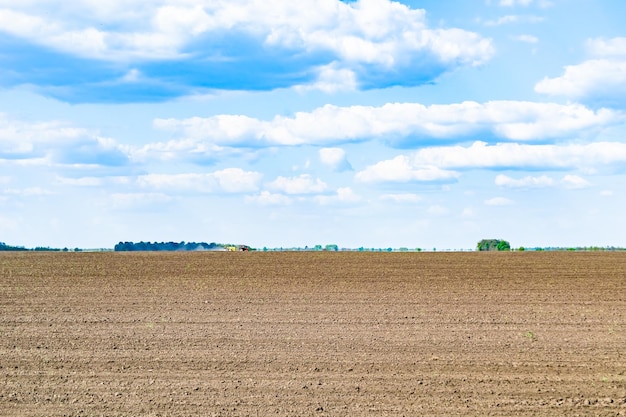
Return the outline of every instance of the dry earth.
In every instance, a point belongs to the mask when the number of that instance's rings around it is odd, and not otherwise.
[[[0,416],[405,416],[428,415],[524,416],[626,415],[626,253],[248,253],[0,253]]]

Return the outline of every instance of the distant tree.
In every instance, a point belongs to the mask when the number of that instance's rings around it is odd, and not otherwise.
[[[497,245],[497,250],[500,251],[510,251],[511,247],[508,241],[500,240]]]
[[[508,241],[496,239],[484,239],[478,242],[477,247],[478,251],[510,251],[511,247]]]
[[[15,246],[7,245],[6,243],[2,242],[0,242],[0,251],[26,251],[27,249],[23,247],[19,246]]]
[[[38,246],[34,248],[33,251],[42,252],[57,252],[61,250],[57,248],[46,247]]]
[[[114,251],[187,251],[208,250],[212,250],[220,248],[224,246],[216,243],[210,243],[210,244],[203,242],[198,243],[194,242],[156,242],[144,242],[142,241],[137,243],[129,242],[120,242],[114,246]]]
[[[334,244],[329,244],[325,246],[325,250],[328,251],[338,251],[338,245]]]

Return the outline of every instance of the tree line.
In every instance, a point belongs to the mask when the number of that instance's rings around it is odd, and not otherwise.
[[[216,243],[194,242],[146,242],[140,241],[142,242],[120,242],[114,246],[114,251],[191,251],[214,250],[220,250],[224,248],[224,246]]]
[[[25,251],[48,252],[70,252],[68,251],[79,252],[83,250],[79,248],[69,249],[67,247],[63,248],[58,248],[38,246],[34,248],[27,248],[23,246],[19,246],[9,245],[3,242],[0,242],[0,251]]]

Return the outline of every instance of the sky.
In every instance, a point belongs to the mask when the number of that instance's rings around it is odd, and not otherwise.
[[[121,0],[95,1],[0,0],[0,241],[23,246],[110,248],[120,241],[240,243],[258,247],[286,247],[336,244],[342,247],[401,247],[431,249],[472,249],[481,238],[507,239],[513,247],[582,246],[626,246],[626,25],[626,2],[614,0],[355,0]]]

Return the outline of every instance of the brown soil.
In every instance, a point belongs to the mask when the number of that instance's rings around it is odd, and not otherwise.
[[[626,415],[626,253],[247,253],[0,253],[0,416],[303,416],[528,415]]]

